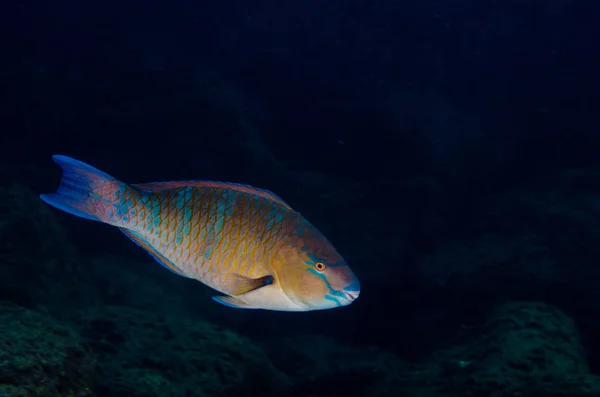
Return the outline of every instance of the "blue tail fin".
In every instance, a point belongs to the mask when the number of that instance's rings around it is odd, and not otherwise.
[[[53,160],[60,165],[63,171],[63,176],[58,190],[52,194],[43,194],[39,197],[47,203],[68,213],[84,218],[104,222],[106,222],[105,215],[106,202],[103,202],[101,195],[114,191],[124,184],[109,175],[89,165],[82,162],[63,155],[53,155]]]

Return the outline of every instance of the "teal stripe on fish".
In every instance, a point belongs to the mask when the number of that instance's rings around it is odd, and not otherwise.
[[[320,273],[314,269],[313,268],[309,268],[308,270],[323,280],[329,291],[328,290],[329,295],[325,294],[325,298],[331,300],[331,299],[335,299],[336,297],[345,298],[346,296],[345,292],[335,290],[331,285],[324,274]]]

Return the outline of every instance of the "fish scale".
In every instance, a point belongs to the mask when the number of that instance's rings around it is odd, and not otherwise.
[[[165,257],[174,263],[178,263],[184,275],[194,278],[202,277],[210,287],[221,287],[228,273],[233,272],[251,277],[260,272],[259,265],[267,260],[266,255],[277,243],[276,235],[280,228],[280,223],[272,222],[284,209],[264,198],[248,193],[232,193],[229,189],[203,188],[177,188],[145,199],[140,197],[133,205],[140,217],[132,217],[122,225],[135,231],[152,245],[159,248]],[[125,190],[121,201],[128,200],[132,194]],[[158,212],[167,216],[153,216],[158,206]],[[260,226],[266,222],[273,225],[269,228]],[[161,229],[165,236],[158,234]],[[216,272],[218,266],[222,271]]]

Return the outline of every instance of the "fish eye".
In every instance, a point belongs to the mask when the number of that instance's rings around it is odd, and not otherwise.
[[[314,266],[316,270],[320,271],[324,271],[325,270],[327,266],[322,262],[316,262]]]

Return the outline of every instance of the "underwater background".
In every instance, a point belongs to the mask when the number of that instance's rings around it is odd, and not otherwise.
[[[115,1],[1,1],[0,7],[0,397],[248,397],[417,397],[600,396],[600,53],[600,2],[589,0],[462,0],[239,1]],[[51,155],[69,155],[130,183],[181,180],[211,180],[244,183],[273,191],[320,229],[348,261],[361,283],[361,296],[346,308],[296,313],[228,308],[210,300],[214,292],[197,281],[171,274],[114,228],[57,211],[39,199],[39,194],[55,191],[62,176]]]

